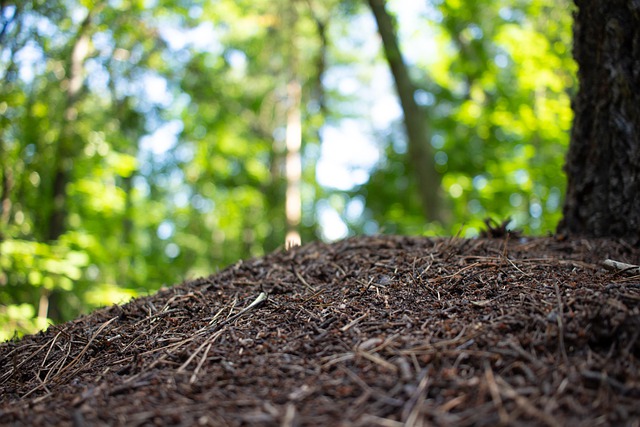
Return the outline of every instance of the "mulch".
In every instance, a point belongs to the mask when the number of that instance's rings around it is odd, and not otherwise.
[[[506,235],[501,238],[461,239],[387,236],[357,237],[331,244],[314,243],[239,262],[212,276],[188,281],[120,306],[108,307],[32,336],[0,345],[0,425],[39,425],[384,426],[492,426],[496,425],[563,426],[640,425],[640,273],[633,269],[604,269],[601,261],[610,259],[638,266],[640,250],[620,241],[587,239],[527,238]]]

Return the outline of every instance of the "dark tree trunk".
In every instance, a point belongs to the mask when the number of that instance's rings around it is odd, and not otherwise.
[[[47,241],[56,242],[65,233],[65,223],[67,216],[67,186],[70,180],[74,161],[82,147],[82,143],[78,138],[75,128],[78,114],[77,106],[84,83],[84,64],[89,53],[91,32],[96,28],[92,22],[93,17],[104,7],[104,3],[95,5],[82,23],[71,47],[71,53],[67,69],[68,81],[66,92],[66,103],[63,113],[63,120],[54,161],[54,169],[52,183],[52,193],[53,205],[48,217],[48,224]],[[52,291],[48,290],[43,287],[41,291],[38,317],[48,317],[58,322],[63,319],[62,308],[64,304],[60,290],[56,289]]]
[[[379,33],[381,37],[386,58],[391,70],[404,116],[404,122],[407,135],[409,162],[413,169],[418,185],[422,207],[427,220],[442,220],[441,202],[439,194],[440,184],[440,177],[435,168],[435,163],[429,139],[426,117],[414,99],[415,87],[411,80],[405,63],[398,45],[397,39],[391,16],[387,13],[384,0],[369,0],[369,4],[377,23]]]
[[[66,104],[63,114],[63,121],[54,162],[55,169],[52,184],[52,191],[53,207],[49,217],[48,240],[55,241],[64,233],[65,221],[67,214],[67,200],[66,187],[69,181],[74,158],[79,150],[75,129],[77,118],[77,104],[84,81],[84,63],[88,55],[90,43],[90,33],[93,14],[90,12],[82,23],[77,35],[73,42],[67,70],[68,79],[66,93]]]
[[[578,7],[574,27],[574,56],[579,66],[578,76],[580,88],[574,103],[575,118],[565,168],[568,178],[568,185],[563,218],[557,230],[563,233],[609,237],[623,237],[634,242],[640,242],[640,100],[637,96],[640,92],[640,0],[575,0]]]
[[[5,156],[3,148],[3,141],[0,141],[0,173],[2,176],[0,186],[0,241],[2,241],[4,232],[10,221],[12,204],[11,195],[13,188],[14,179],[13,176],[13,170],[4,162]]]

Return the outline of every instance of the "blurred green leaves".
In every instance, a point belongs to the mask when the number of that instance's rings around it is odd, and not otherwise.
[[[570,97],[575,85],[575,67],[571,58],[571,7],[568,1],[532,0],[435,0],[425,2],[419,13],[402,14],[407,2],[389,0],[389,9],[399,17],[401,47],[410,60],[412,78],[419,89],[414,96],[424,111],[448,209],[445,223],[426,223],[408,169],[405,137],[391,101],[373,117],[372,106],[380,100],[393,100],[387,69],[377,43],[372,17],[362,2],[276,0],[162,1],[108,1],[91,22],[89,50],[82,66],[83,86],[69,103],[70,53],[83,21],[96,2],[66,0],[0,5],[0,188],[0,340],[28,333],[100,306],[113,304],[192,277],[207,275],[242,258],[262,255],[284,244],[284,129],[287,104],[285,85],[294,76],[301,80],[303,95],[303,243],[327,235],[319,224],[334,224],[341,234],[384,233],[476,235],[485,217],[514,218],[514,225],[533,235],[553,231],[560,215],[564,178],[561,170],[572,118]],[[346,190],[320,186],[316,166],[321,156],[321,131],[329,126],[339,129],[345,118],[373,144],[380,158],[372,170],[357,168],[358,184]],[[59,203],[54,196],[56,169],[69,167],[63,233],[51,239],[51,217]],[[62,137],[71,137],[73,150],[65,156],[60,149]]]
[[[9,286],[14,286],[20,283],[27,283],[35,287],[42,287],[49,290],[57,289],[72,290],[73,282],[79,280],[82,276],[82,268],[88,265],[89,259],[86,253],[79,251],[75,251],[64,245],[53,245],[22,240],[7,240],[0,243],[0,250],[3,255],[0,261],[0,266],[3,270],[12,272],[12,282]]]
[[[575,66],[570,54],[572,5],[569,1],[553,2],[544,0],[523,2],[442,0],[428,3],[424,11],[424,34],[431,34],[429,50],[437,54],[420,56],[414,67],[417,82],[421,89],[417,95],[423,104],[425,119],[429,124],[437,167],[442,176],[442,191],[449,197],[449,222],[439,225],[420,223],[415,204],[410,195],[415,193],[412,182],[403,183],[407,197],[400,197],[385,210],[393,191],[398,188],[398,177],[403,177],[404,145],[396,143],[405,137],[397,126],[386,137],[389,148],[369,182],[353,193],[366,195],[369,215],[384,229],[402,233],[455,234],[462,229],[462,236],[476,236],[482,226],[482,219],[489,216],[499,220],[509,217],[513,218],[512,226],[533,234],[553,232],[561,214],[561,199],[565,185],[562,170],[572,118],[570,98],[575,86]],[[401,2],[390,2],[391,9],[400,9]]]

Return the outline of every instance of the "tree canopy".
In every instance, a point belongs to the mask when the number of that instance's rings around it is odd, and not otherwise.
[[[512,226],[532,235],[551,232],[560,218],[565,179],[561,171],[572,119],[570,100],[575,87],[575,66],[571,56],[571,6],[569,0],[431,0],[423,2],[387,1],[386,10],[395,20],[395,35],[415,87],[414,100],[423,115],[439,181],[426,184],[415,178],[400,108],[372,13],[366,2],[329,0],[222,0],[211,2],[188,0],[36,0],[0,5],[0,339],[34,331],[57,321],[191,278],[283,246],[289,222],[285,212],[287,193],[287,132],[291,130],[292,82],[299,85],[301,175],[299,179],[301,218],[298,227],[302,242],[376,233],[477,235],[485,218],[513,219]],[[426,221],[419,196],[423,185],[436,185],[443,202],[441,221]]]

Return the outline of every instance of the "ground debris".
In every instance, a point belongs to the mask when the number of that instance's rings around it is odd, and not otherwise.
[[[291,426],[336,425],[347,426],[640,425],[640,277],[603,270],[603,259],[640,265],[640,250],[617,241],[540,238],[461,239],[379,236],[352,238],[332,244],[313,243],[238,263],[210,277],[189,281],[121,306],[106,308],[32,336],[0,345],[0,425],[134,425]]]

